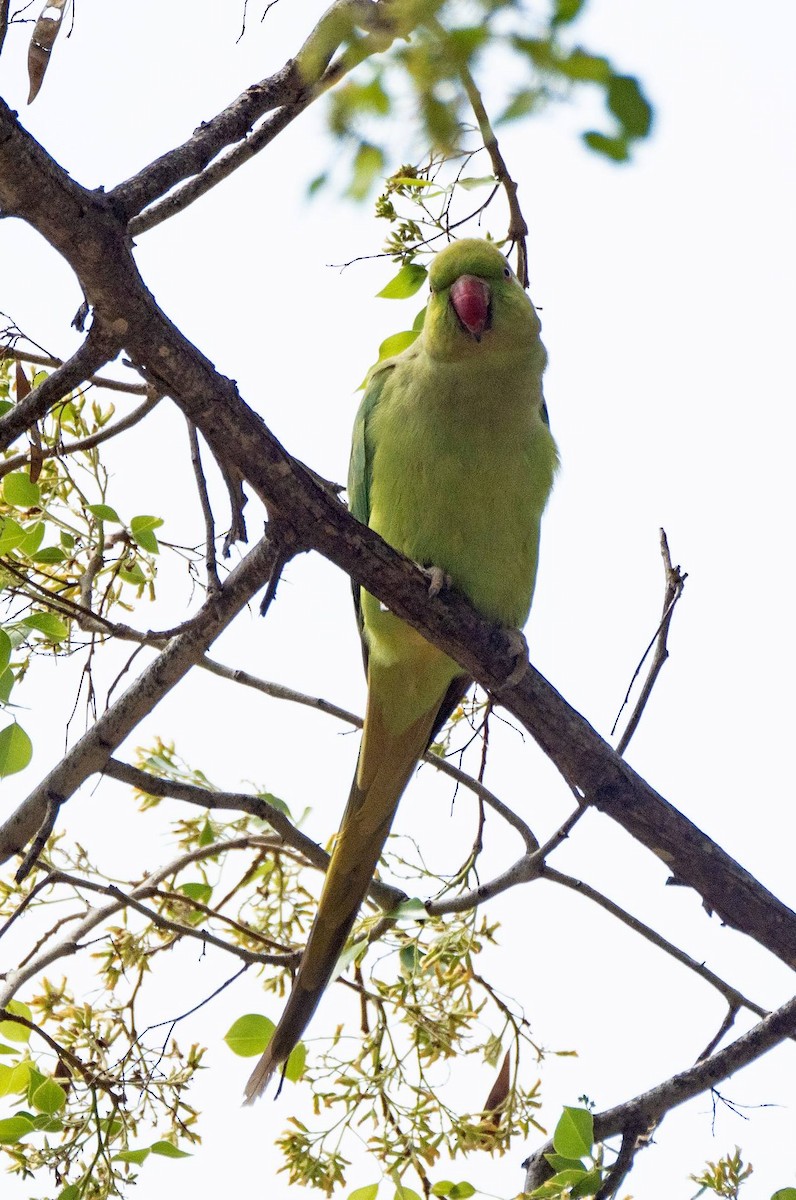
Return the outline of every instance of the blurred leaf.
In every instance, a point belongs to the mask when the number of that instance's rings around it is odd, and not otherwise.
[[[17,723],[8,726],[0,732],[0,779],[23,770],[28,765],[32,756],[32,744],[28,735]],[[6,1031],[3,1036],[11,1037]]]
[[[286,1063],[284,1072],[285,1078],[292,1082],[298,1082],[301,1078],[304,1071],[306,1060],[306,1046],[303,1042],[299,1042],[290,1053]]]
[[[553,25],[559,25],[569,23],[575,19],[580,13],[586,0],[556,0],[552,21]]]
[[[616,162],[626,162],[629,158],[629,152],[627,140],[623,137],[613,137],[594,131],[589,131],[582,135],[584,141],[592,150],[607,157]]]
[[[622,124],[626,136],[633,138],[646,137],[650,131],[652,123],[652,109],[642,92],[637,79],[631,76],[615,75],[611,80],[608,88],[607,101],[610,109]]]
[[[541,90],[532,88],[527,88],[516,92],[498,119],[498,123],[506,123],[526,116],[536,108],[542,96]]]
[[[382,150],[371,143],[361,142],[354,159],[352,179],[347,190],[347,195],[356,200],[362,200],[368,195],[376,179],[383,173],[384,157]]]
[[[417,263],[407,263],[402,266],[397,274],[377,293],[377,297],[384,298],[396,298],[401,299],[408,298],[417,293],[423,285],[428,275],[427,268]]]
[[[118,571],[118,576],[122,582],[130,584],[133,586],[140,587],[146,584],[147,580],[145,575],[139,564],[134,560],[130,560]]]
[[[421,900],[417,898],[411,898],[402,902],[394,909],[385,915],[392,919],[410,919],[422,921],[429,919],[429,914]]]
[[[10,694],[15,681],[15,676],[12,669],[9,666],[0,676],[0,704],[4,705],[8,702]]]
[[[575,48],[569,55],[558,61],[557,68],[564,76],[574,81],[607,84],[611,77],[611,67],[608,59],[603,56],[591,54],[579,48]]]
[[[63,10],[67,0],[47,0],[34,28],[28,50],[28,72],[30,88],[28,99],[28,105],[35,99],[42,85],[43,79],[50,61],[52,49],[62,24]]]
[[[250,1057],[262,1053],[270,1040],[276,1027],[274,1022],[261,1014],[247,1014],[237,1019],[230,1028],[223,1039],[234,1054],[243,1057]]]
[[[419,335],[418,331],[411,330],[404,331],[391,335],[380,344],[379,350],[378,361],[398,355],[415,341]]]
[[[40,506],[41,496],[39,487],[31,481],[28,474],[24,472],[12,472],[4,477],[2,488],[4,501],[12,507],[27,509]]]
[[[376,1183],[357,1189],[349,1195],[348,1200],[375,1200],[380,1185]]]

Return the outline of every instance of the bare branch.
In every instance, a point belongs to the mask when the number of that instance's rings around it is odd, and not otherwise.
[[[103,376],[90,376],[84,382],[90,386],[132,395],[149,396],[152,392],[145,383],[130,383]],[[0,360],[7,358],[31,364],[55,369],[64,365],[63,360],[55,357],[31,352],[3,345],[0,349]]]

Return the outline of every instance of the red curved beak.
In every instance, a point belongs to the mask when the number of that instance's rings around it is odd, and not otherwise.
[[[470,275],[461,275],[450,287],[450,301],[461,324],[478,342],[489,324],[489,307],[491,296],[489,285],[482,278]]]

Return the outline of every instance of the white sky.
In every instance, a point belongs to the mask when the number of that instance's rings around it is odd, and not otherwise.
[[[641,78],[657,109],[655,135],[630,168],[614,168],[581,150],[576,135],[590,118],[571,107],[506,131],[502,143],[530,223],[532,289],[550,358],[545,390],[564,464],[544,526],[540,578],[529,634],[535,665],[605,735],[655,624],[663,594],[657,530],[662,524],[689,579],[670,638],[671,655],[628,757],[648,781],[786,901],[793,903],[793,473],[794,167],[793,8],[781,2],[595,0],[577,39]],[[327,266],[379,248],[384,231],[367,206],[302,201],[304,185],[331,157],[319,112],[307,114],[259,158],[183,216],[139,239],[138,263],[161,305],[262,415],[288,448],[327,477],[344,479],[356,387],[383,336],[407,325],[420,305],[372,299],[390,273],[382,261],[338,271]],[[0,65],[0,89],[32,132],[82,184],[110,186],[186,136],[248,84],[278,67],[299,44],[321,4],[278,4],[261,26],[256,5],[239,45],[240,6],[119,5],[82,0],[72,38],[58,45],[39,100],[25,111],[25,31],[10,34]],[[540,884],[492,903],[505,950],[488,961],[506,991],[521,999],[540,1044],[579,1052],[543,1065],[543,1120],[552,1129],[561,1106],[586,1092],[602,1110],[689,1065],[722,1020],[722,1003],[699,981],[575,897]],[[127,751],[160,733],[223,787],[254,780],[295,807],[314,806],[308,827],[321,840],[335,828],[356,754],[356,742],[331,721],[193,678],[140,728]],[[293,1093],[242,1111],[238,1101],[250,1064],[233,1058],[220,1039],[241,1012],[279,1012],[251,976],[179,1030],[180,1041],[208,1044],[207,1071],[196,1089],[205,1144],[190,1161],[146,1163],[139,1185],[154,1197],[179,1187],[203,1200],[232,1185],[245,1196],[282,1198],[289,1191],[267,1146],[293,1108]],[[793,1155],[796,1061],[791,1044],[722,1085],[739,1114],[701,1099],[669,1116],[624,1189],[643,1200],[675,1200],[695,1193],[687,1174],[739,1144],[756,1171],[744,1194],[752,1200],[795,1182]],[[346,579],[314,555],[291,563],[269,621],[243,620],[216,647],[220,659],[359,709],[364,689]],[[662,865],[595,813],[552,864],[584,876],[767,1007],[784,1002],[793,987],[782,964],[706,916],[693,892],[666,888]],[[41,344],[64,356],[76,345],[68,325],[81,297],[66,267],[21,223],[0,222],[0,308]],[[166,407],[115,457],[119,511],[169,514],[165,537],[196,537],[181,421]],[[157,817],[137,817],[120,788],[109,786],[71,802],[65,817],[75,835],[133,874],[167,855],[153,856]],[[566,790],[529,741],[497,729],[486,781],[546,836],[569,810]],[[37,748],[33,765],[3,784],[3,810],[9,812],[59,754],[77,677],[77,664],[38,667],[20,694]],[[431,857],[456,836],[468,845],[474,826],[469,800],[460,798],[449,823],[450,787],[421,773],[403,803],[396,831],[429,827]],[[230,972],[184,952],[152,1002],[152,1021],[183,1012]],[[432,1177],[470,1180],[491,1195],[512,1196],[522,1185],[520,1162],[532,1147],[519,1145],[502,1161],[477,1155]],[[161,624],[185,611],[185,589],[170,591],[164,566],[163,604],[141,624]],[[452,1080],[465,1109],[478,1109],[487,1088],[469,1068]],[[348,1174],[348,1191],[378,1179],[375,1164],[359,1159]],[[489,862],[506,866],[515,848],[496,828]],[[336,998],[329,996],[312,1032],[334,1027]],[[3,1181],[2,1194],[14,1200],[42,1191]],[[497,214],[485,227],[504,233]]]

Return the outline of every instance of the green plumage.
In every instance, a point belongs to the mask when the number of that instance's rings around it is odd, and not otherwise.
[[[535,310],[498,249],[488,242],[467,238],[448,247],[436,256],[430,271],[431,296],[422,333],[407,351],[372,370],[354,428],[348,491],[352,513],[419,565],[441,569],[487,619],[511,628],[522,628],[529,611],[536,577],[540,522],[557,467],[557,451],[548,427],[542,391],[546,355]],[[362,589],[354,588],[368,672],[368,705],[357,771],[308,943],[283,1017],[246,1089],[251,1102],[300,1038],[330,978],[375,869],[401,794],[430,738],[470,685],[461,668]]]

